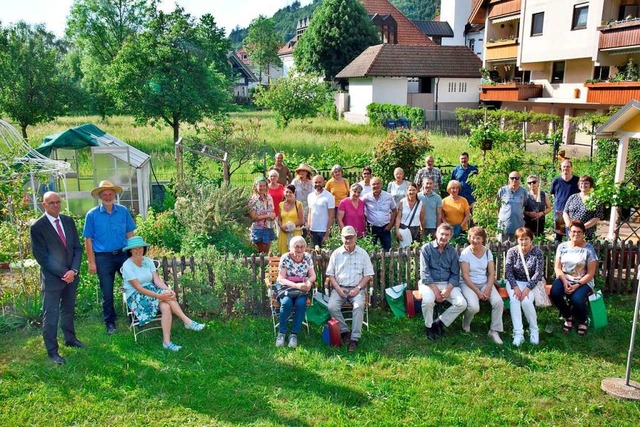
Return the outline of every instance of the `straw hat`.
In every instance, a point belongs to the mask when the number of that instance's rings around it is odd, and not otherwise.
[[[344,237],[356,236],[357,234],[353,226],[348,225],[344,227],[341,232],[341,236]]]
[[[294,171],[297,173],[301,171],[306,171],[308,172],[310,176],[314,174],[314,172],[312,168],[307,164],[305,163],[301,163],[300,166]]]
[[[139,236],[134,236],[128,239],[127,240],[127,246],[126,246],[121,250],[124,251],[141,247],[147,247],[150,245],[144,241],[143,237]]]
[[[123,188],[117,185],[115,185],[110,181],[106,180],[102,180],[104,181],[101,181],[98,187],[94,188],[91,192],[91,196],[95,198],[98,197],[101,192],[107,190],[111,190],[115,191],[118,195],[122,194],[123,190]]]

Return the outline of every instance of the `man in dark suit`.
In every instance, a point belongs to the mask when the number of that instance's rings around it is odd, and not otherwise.
[[[65,215],[60,215],[60,196],[54,192],[48,192],[43,195],[43,206],[46,213],[30,227],[32,252],[41,269],[41,274],[43,297],[43,337],[48,356],[55,364],[63,365],[67,362],[59,355],[57,337],[58,319],[59,317],[66,345],[70,347],[84,347],[84,344],[77,339],[74,326],[75,305],[78,281],[78,271],[80,267],[82,251],[76,226],[72,218]]]

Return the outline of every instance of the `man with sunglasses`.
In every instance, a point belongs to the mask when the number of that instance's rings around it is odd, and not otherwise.
[[[519,228],[524,226],[524,208],[527,198],[527,191],[520,186],[521,176],[518,171],[514,171],[509,174],[509,183],[498,190],[497,199],[500,204],[498,216],[498,228],[501,232],[499,238],[501,242],[507,242],[515,243],[515,231]]]

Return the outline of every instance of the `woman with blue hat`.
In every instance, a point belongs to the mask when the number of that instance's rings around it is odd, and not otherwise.
[[[155,318],[159,309],[162,315],[161,323],[163,334],[163,347],[168,350],[178,352],[181,347],[173,343],[170,338],[173,313],[184,322],[185,328],[200,332],[206,325],[194,321],[185,315],[177,301],[175,292],[168,287],[157,273],[154,262],[146,256],[148,245],[141,236],[133,236],[127,240],[127,245],[123,249],[129,257],[124,263],[122,269],[124,288],[126,295],[127,306],[133,311],[141,326],[149,322]]]

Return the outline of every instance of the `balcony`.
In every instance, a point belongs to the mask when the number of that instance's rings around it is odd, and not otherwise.
[[[627,48],[636,46],[640,46],[640,19],[633,19],[633,20],[613,22],[604,26],[598,27],[600,32],[599,49],[602,50],[614,50]]]
[[[503,40],[495,41],[490,41],[485,44],[485,61],[495,61],[500,60],[515,59],[517,56],[517,51],[519,43],[517,38],[512,39]]]
[[[543,88],[542,85],[526,84],[522,84],[513,82],[515,83],[508,83],[492,85],[482,85],[481,89],[480,98],[481,101],[520,101],[541,97]]]
[[[584,86],[588,88],[587,98],[587,102],[598,103],[612,105],[624,105],[632,99],[640,100],[640,82],[609,82],[585,83]]]

